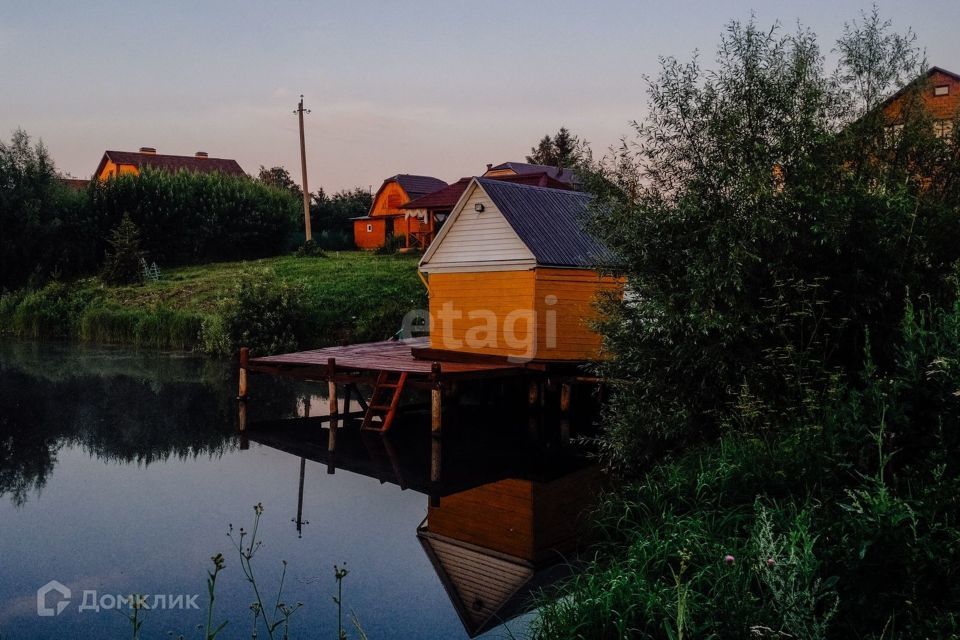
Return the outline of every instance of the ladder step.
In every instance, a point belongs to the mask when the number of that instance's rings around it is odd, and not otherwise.
[[[368,408],[380,411],[387,411],[391,409],[391,405],[381,405],[371,404]]]

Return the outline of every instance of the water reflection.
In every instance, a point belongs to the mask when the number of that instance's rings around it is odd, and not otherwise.
[[[202,593],[205,564],[212,553],[227,551],[223,532],[259,500],[267,506],[267,558],[275,565],[290,560],[292,592],[310,605],[292,637],[333,634],[328,569],[344,559],[352,566],[347,592],[370,637],[464,637],[490,632],[497,624],[529,608],[531,593],[564,573],[576,545],[578,516],[597,490],[597,471],[566,444],[574,431],[508,419],[470,407],[452,421],[441,442],[430,437],[428,413],[406,415],[388,437],[358,431],[356,423],[340,426],[335,454],[330,452],[323,387],[258,377],[244,434],[238,433],[235,369],[230,363],[183,355],[0,340],[0,633],[5,637],[117,637],[123,635],[121,616],[90,617],[68,612],[55,619],[35,617],[35,588],[54,578],[76,589]],[[222,596],[223,616],[240,622],[247,613],[247,586],[237,575],[228,574]],[[193,627],[179,612],[151,612],[151,638]]]
[[[244,434],[254,442],[328,466],[328,470],[359,474],[427,496],[427,514],[414,532],[469,636],[474,638],[531,609],[537,592],[571,573],[583,527],[581,516],[591,505],[603,483],[599,467],[569,445],[571,426],[567,421],[550,430],[537,421],[527,431],[507,427],[502,421],[460,417],[457,429],[450,429],[442,440],[430,437],[424,420],[408,419],[390,438],[360,431],[355,424],[340,429],[336,453],[328,450],[325,424],[315,420],[257,422]],[[304,487],[302,474],[298,490],[298,532]]]

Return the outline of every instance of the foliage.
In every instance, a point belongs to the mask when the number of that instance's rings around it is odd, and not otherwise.
[[[733,21],[721,39],[715,71],[704,71],[697,59],[685,64],[666,58],[659,79],[651,85],[649,117],[636,125],[637,137],[583,175],[600,202],[593,228],[623,260],[611,270],[627,279],[631,294],[623,301],[607,301],[602,329],[611,358],[599,366],[601,374],[618,381],[607,417],[609,429],[602,448],[608,463],[628,473],[676,446],[716,435],[728,412],[738,404],[757,402],[774,407],[778,416],[789,416],[806,389],[822,390],[834,370],[857,372],[868,335],[874,338],[872,355],[881,369],[891,365],[890,338],[896,333],[905,297],[915,301],[927,296],[940,305],[953,296],[947,280],[960,253],[959,244],[943,240],[960,234],[960,192],[940,189],[921,177],[937,175],[937,185],[956,169],[920,111],[905,111],[905,129],[893,146],[880,118],[849,121],[852,101],[873,100],[861,92],[861,76],[871,76],[869,94],[889,93],[894,87],[877,88],[876,78],[896,78],[869,71],[870,60],[851,61],[863,51],[888,62],[897,52],[880,53],[891,41],[882,22],[875,30],[848,29],[848,37],[870,38],[870,42],[840,42],[845,55],[840,72],[827,75],[815,35],[801,28],[792,34]],[[765,416],[754,428],[774,428],[780,417]]]
[[[329,197],[322,188],[313,196],[311,207],[311,222],[318,244],[327,249],[346,249],[353,248],[353,223],[351,218],[365,215],[372,206],[372,196],[367,189],[357,187],[350,190],[341,190]]]
[[[405,244],[405,238],[401,235],[389,235],[382,246],[376,248],[375,253],[377,255],[393,255],[398,253]]]
[[[252,264],[239,262],[192,266],[166,271],[162,280],[133,286],[104,287],[97,279],[83,279],[67,285],[55,283],[37,293],[22,289],[0,295],[0,331],[27,337],[62,337],[89,341],[167,349],[205,349],[215,353],[232,353],[221,312],[225,301],[237,293],[234,284]],[[310,348],[344,343],[383,340],[395,334],[407,312],[426,307],[425,291],[416,274],[416,257],[403,255],[382,258],[365,252],[343,252],[320,259],[288,256],[255,262],[252,266],[270,268],[279,279],[303,290],[306,307],[306,336],[301,347]]]
[[[875,11],[846,29],[839,44],[840,70],[827,75],[815,36],[802,28],[791,34],[733,22],[722,39],[714,72],[667,58],[652,88],[649,118],[636,125],[638,135],[584,176],[600,203],[592,226],[622,259],[610,269],[628,280],[628,296],[601,303],[608,314],[600,326],[610,358],[597,366],[613,387],[600,444],[605,461],[624,483],[605,498],[597,513],[599,544],[587,570],[546,601],[534,633],[542,638],[830,638],[957,637],[960,553],[960,472],[955,455],[960,442],[960,298],[957,238],[960,210],[955,147],[935,138],[919,97],[922,79],[906,87],[895,131],[880,101],[903,75],[920,76],[912,35],[896,36]]]
[[[308,311],[302,287],[277,277],[273,271],[265,268],[249,268],[241,273],[235,282],[230,296],[222,301],[220,310],[216,318],[204,323],[202,329],[204,345],[207,351],[229,355],[235,353],[242,346],[249,347],[252,354],[265,355],[297,350],[307,337],[308,327]]]
[[[261,164],[258,174],[257,180],[266,185],[282,190],[288,191],[298,199],[298,201],[302,201],[303,193],[302,188],[295,181],[288,170],[281,166],[275,166],[268,169]]]
[[[297,257],[308,258],[325,257],[325,253],[318,242],[314,240],[309,240],[299,247],[296,253]]]
[[[107,241],[110,247],[107,252],[101,277],[107,284],[133,284],[142,282],[144,277],[143,270],[145,255],[140,246],[140,235],[137,227],[130,218],[128,214],[124,214],[118,226],[112,230],[110,236]]]
[[[127,211],[140,230],[144,250],[161,266],[196,263],[205,261],[254,258],[281,253],[286,246],[288,236],[296,227],[298,204],[289,192],[266,185],[243,176],[181,172],[174,174],[157,171],[145,171],[138,175],[124,175],[105,181],[96,181],[89,190],[90,206],[98,218],[119,220]]]
[[[644,637],[655,638],[703,637],[830,638],[950,637],[960,632],[958,570],[960,566],[960,470],[953,454],[960,445],[960,401],[954,392],[960,385],[960,303],[948,309],[917,311],[908,304],[896,346],[896,365],[883,377],[869,360],[858,380],[836,376],[825,393],[808,398],[801,411],[762,436],[742,427],[757,406],[736,410],[719,441],[698,446],[654,466],[639,479],[606,496],[595,517],[601,542],[593,562],[542,610],[537,637],[562,638]]]
[[[591,155],[588,141],[582,141],[565,127],[561,127],[553,137],[548,134],[543,137],[535,147],[531,148],[531,154],[525,157],[528,163],[561,167],[574,167],[589,159]]]
[[[18,287],[30,281],[41,284],[52,277],[67,276],[95,269],[102,258],[102,239],[108,229],[92,217],[84,206],[84,194],[71,191],[58,179],[54,165],[41,141],[35,144],[23,130],[17,130],[12,135],[10,142],[0,142],[0,226],[3,230],[0,240],[0,289]]]

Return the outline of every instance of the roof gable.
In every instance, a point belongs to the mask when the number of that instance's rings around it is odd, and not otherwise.
[[[451,215],[427,250],[420,262],[420,269],[426,272],[532,269],[536,264],[535,257],[497,207],[473,178],[455,206]]]
[[[507,260],[519,266],[529,264],[520,259],[520,251],[494,253],[494,247],[473,248],[477,244],[489,245],[490,234],[481,235],[469,225],[457,224],[460,219],[473,213],[473,193],[482,192],[494,207],[488,221],[502,218],[512,232],[511,236],[520,242],[535,265],[557,267],[592,268],[613,262],[613,253],[583,228],[593,196],[580,192],[532,186],[487,178],[474,178],[454,208],[451,216],[421,260],[421,270],[428,271],[442,264],[448,268],[464,263],[478,253],[486,252],[490,254],[490,264],[503,265]],[[497,242],[505,242],[506,234],[498,227]],[[460,253],[461,259],[454,259]]]
[[[97,168],[96,175],[100,174],[107,160],[111,161],[118,165],[134,165],[140,170],[147,168],[174,173],[183,170],[198,173],[211,173],[218,172],[230,175],[247,175],[234,159],[174,155],[164,154],[107,150]]]
[[[510,170],[518,175],[537,174],[545,174],[551,178],[569,184],[577,182],[577,177],[575,173],[568,168],[546,165],[512,162],[506,162],[489,168],[487,172],[495,171]]]

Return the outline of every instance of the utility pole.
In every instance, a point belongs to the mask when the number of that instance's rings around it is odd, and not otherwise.
[[[304,109],[303,95],[301,93],[298,107],[293,113],[298,114],[299,124],[300,145],[302,178],[303,204],[305,227],[305,238],[308,243],[312,240],[312,236],[310,216],[310,194],[308,186],[305,150],[304,121],[304,113],[310,113],[310,109]]]

